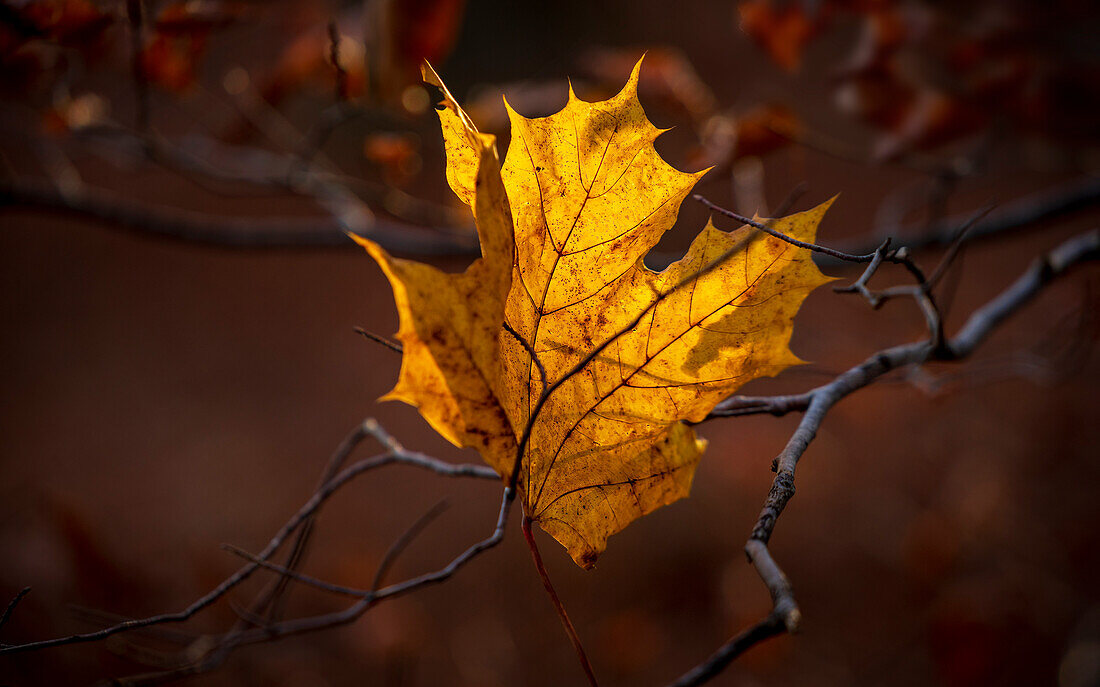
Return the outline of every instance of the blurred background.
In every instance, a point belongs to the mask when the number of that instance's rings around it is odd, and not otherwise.
[[[0,390],[0,600],[34,587],[0,632],[6,644],[93,630],[123,618],[181,609],[239,566],[222,542],[257,551],[311,493],[331,451],[360,420],[372,415],[408,446],[454,462],[479,460],[444,443],[410,407],[374,402],[395,383],[400,356],[355,334],[356,325],[387,336],[398,327],[390,291],[375,263],[345,240],[344,229],[376,237],[396,252],[460,272],[477,251],[469,219],[446,185],[433,94],[419,84],[418,63],[429,58],[480,127],[508,140],[501,95],[526,116],[551,114],[565,104],[567,77],[581,98],[595,101],[616,92],[644,51],[640,99],[663,134],[657,149],[679,170],[714,166],[697,190],[743,214],[766,214],[789,200],[801,210],[841,193],[818,235],[828,246],[872,248],[889,234],[915,246],[918,263],[934,267],[954,229],[978,209],[996,203],[942,288],[950,332],[1015,278],[1033,258],[1100,219],[1100,16],[1091,2],[716,1],[692,3],[468,0],[325,2],[5,0],[0,4]],[[1086,267],[1042,293],[970,360],[896,374],[837,406],[799,467],[798,492],[776,529],[771,548],[794,585],[805,618],[802,633],[756,647],[713,682],[717,685],[1100,685],[1100,420],[1096,400],[1099,273]],[[604,685],[661,685],[679,675],[770,609],[770,598],[741,551],[773,478],[769,467],[798,418],[751,417],[710,422],[699,429],[710,442],[690,498],[660,510],[615,536],[594,571],[584,572],[549,538],[538,533],[547,565]],[[583,675],[515,530],[446,584],[380,605],[352,626],[244,649],[195,685],[580,685]],[[436,568],[493,528],[500,486],[440,478],[397,467],[367,475],[334,498],[318,522],[304,571],[342,584],[366,586],[390,543],[441,498],[450,506],[397,561],[391,580]],[[905,301],[873,311],[861,299],[820,289],[798,315],[792,349],[810,364],[742,389],[751,394],[805,391],[883,347],[924,337],[921,314]],[[76,684],[172,667],[197,637],[229,628],[261,587],[257,582],[184,625],[0,659],[0,684]],[[688,200],[653,264],[682,251],[708,215]],[[297,615],[337,609],[341,600],[295,587],[285,611]],[[849,267],[827,266],[842,281],[859,275]]]

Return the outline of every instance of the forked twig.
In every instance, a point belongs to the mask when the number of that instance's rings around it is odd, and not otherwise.
[[[451,464],[419,453],[407,451],[398,446],[385,453],[363,459],[345,468],[318,488],[297,513],[276,533],[265,547],[255,558],[266,562],[299,527],[313,516],[330,497],[344,485],[365,472],[387,465],[403,464],[427,470],[447,477],[470,477],[494,480],[498,478],[495,472],[487,466],[468,464]],[[160,614],[139,619],[126,620],[101,630],[26,643],[0,646],[0,654],[28,651],[62,645],[101,640],[122,632],[164,623],[183,622],[214,603],[262,567],[259,562],[253,561],[238,570],[213,589],[179,612]],[[367,419],[350,438],[350,450],[368,436],[389,437],[373,419]],[[387,596],[398,592],[391,589]]]
[[[973,314],[954,337],[938,345],[934,337],[880,351],[828,383],[799,396],[742,398],[728,405],[730,410],[741,408],[769,412],[769,408],[799,410],[804,413],[799,425],[773,463],[776,474],[764,506],[745,547],[746,554],[773,596],[773,612],[734,637],[708,658],[671,683],[668,687],[694,687],[707,682],[748,649],[771,637],[797,630],[801,615],[789,583],[771,556],[767,546],[779,517],[795,493],[794,480],[797,463],[809,447],[828,411],[840,400],[896,369],[931,359],[953,361],[968,357],[998,325],[1032,299],[1048,284],[1082,262],[1100,260],[1100,230],[1093,230],[1070,239],[1037,260],[1008,288]]]

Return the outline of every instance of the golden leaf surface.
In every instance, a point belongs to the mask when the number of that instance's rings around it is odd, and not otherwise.
[[[675,221],[681,203],[704,172],[683,174],[665,163],[652,146],[660,131],[648,121],[636,96],[640,61],[620,94],[598,104],[581,101],[571,91],[565,109],[546,118],[527,119],[508,108],[513,137],[502,169],[487,151],[490,146],[428,67],[424,79],[445,91],[439,114],[448,156],[448,179],[454,192],[474,210],[484,253],[463,275],[448,275],[421,264],[390,259],[375,244],[360,240],[383,267],[394,289],[405,350],[399,384],[388,397],[412,403],[439,432],[457,445],[474,447],[507,481],[522,437],[530,432],[518,482],[524,513],[565,546],[578,565],[591,568],[609,537],[639,517],[687,495],[705,444],[684,421],[700,421],[721,400],[753,378],[772,375],[799,361],[788,349],[795,314],[808,292],[826,282],[806,251],[747,227],[724,233],[708,223],[683,258],[658,274],[641,261]],[[772,222],[777,231],[812,242],[826,205]]]
[[[397,337],[404,346],[398,384],[382,400],[399,400],[414,406],[436,431],[455,445],[476,448],[484,455],[515,454],[515,436],[499,402],[500,366],[497,336],[503,323],[506,298],[511,284],[514,247],[512,223],[493,135],[480,134],[446,91],[445,110],[440,113],[448,149],[448,176],[455,193],[472,207],[483,255],[460,274],[448,274],[430,265],[392,257],[374,241],[352,236],[377,261],[390,283],[401,322]],[[443,86],[432,71],[436,85]]]

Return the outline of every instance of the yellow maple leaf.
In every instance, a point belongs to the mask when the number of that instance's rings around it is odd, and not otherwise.
[[[508,108],[513,136],[503,168],[498,165],[492,137],[480,134],[429,66],[424,80],[444,90],[439,116],[447,150],[449,183],[460,199],[472,206],[484,255],[459,276],[414,262],[393,259],[372,242],[358,238],[383,268],[393,287],[401,323],[398,337],[406,346],[398,385],[387,397],[411,403],[444,436],[458,446],[473,446],[507,481],[522,438],[527,437],[517,482],[525,514],[565,546],[578,565],[591,568],[610,536],[641,516],[687,495],[705,444],[684,421],[698,421],[742,384],[801,362],[788,349],[795,314],[808,292],[829,280],[817,270],[808,252],[748,227],[725,233],[708,223],[681,260],[659,273],[645,268],[642,259],[674,223],[681,203],[704,172],[680,173],[661,159],[652,144],[661,132],[648,121],[636,96],[640,60],[622,91],[607,101],[588,104],[570,92],[566,107],[550,117],[529,120]],[[813,241],[827,204],[771,223],[776,230],[803,241]]]
[[[496,338],[501,329],[506,299],[511,284],[514,247],[512,221],[493,136],[480,133],[447,92],[447,114],[440,113],[448,148],[448,178],[456,194],[472,207],[483,255],[460,275],[447,274],[434,267],[413,261],[393,258],[373,241],[352,236],[378,262],[391,284],[401,323],[397,338],[403,343],[402,365],[397,386],[382,400],[400,400],[418,408],[424,418],[444,437],[458,446],[475,447],[485,455],[515,454],[515,437],[498,399],[500,356]]]

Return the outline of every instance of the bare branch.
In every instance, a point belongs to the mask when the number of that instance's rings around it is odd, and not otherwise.
[[[185,621],[217,600],[250,576],[260,567],[258,563],[252,563],[243,567],[183,610],[175,613],[160,614],[141,619],[127,620],[97,631],[23,644],[0,647],[0,653],[6,653],[39,649],[54,646],[100,640],[121,632],[162,623]],[[396,456],[385,454],[360,461],[343,472],[319,490],[296,515],[281,528],[257,557],[264,561],[277,550],[284,540],[330,496],[338,487],[363,472],[395,461]]]
[[[502,542],[508,515],[515,494],[505,487],[495,528],[490,536],[474,544],[450,561],[448,565],[442,568],[381,589],[376,592],[370,592],[356,603],[341,611],[285,621],[262,629],[252,630],[227,637],[225,641],[231,647],[273,640],[297,634],[340,626],[355,621],[375,603],[381,600],[406,594],[425,586],[441,583],[449,578],[474,558]]]
[[[356,446],[369,435],[368,422],[364,421],[358,425],[341,443],[334,452],[325,467],[318,484],[318,489],[337,475]],[[274,620],[280,615],[291,577],[285,574],[260,595],[252,604],[251,615],[266,613],[267,619]],[[315,517],[309,516],[297,531],[290,552],[286,560],[285,569],[292,572],[304,561],[315,522]]]
[[[1030,300],[1045,286],[1078,263],[1100,258],[1100,230],[1095,229],[1065,242],[1047,254],[1036,259],[1025,273],[1010,287],[999,296],[974,313],[963,328],[949,344],[949,349],[955,358],[966,357],[982,342],[997,325]]]
[[[862,263],[871,262],[874,258],[876,253],[872,252],[861,255],[854,255],[816,244],[805,242],[786,235],[763,223],[757,221],[721,207],[708,200],[700,194],[694,194],[693,199],[703,204],[709,209],[748,225],[795,246],[803,248],[849,262]]]
[[[867,286],[868,282],[877,272],[890,248],[891,241],[888,237],[875,251],[873,258],[859,278],[849,286],[836,286],[833,290],[837,293],[859,293],[868,301],[872,308],[876,309],[881,306],[883,301],[880,296],[871,291]]]
[[[968,357],[999,324],[1033,298],[1042,288],[1080,263],[1100,259],[1100,230],[1093,230],[1070,239],[1037,260],[1007,289],[972,315],[957,336],[939,346],[935,338],[897,346],[878,352],[828,383],[800,396],[731,399],[730,409],[784,407],[805,410],[800,423],[772,465],[776,475],[760,515],[744,550],[773,597],[773,613],[733,638],[710,657],[672,683],[669,687],[691,687],[702,684],[717,675],[735,658],[749,648],[771,637],[797,629],[801,616],[788,580],[770,555],[767,546],[779,517],[795,493],[794,478],[797,465],[813,440],[827,413],[837,402],[893,370],[930,359],[952,361]]]
[[[717,676],[731,663],[749,649],[768,639],[786,632],[782,619],[773,613],[732,638],[707,659],[690,670],[673,682],[667,687],[694,687],[705,683]]]
[[[745,396],[732,396],[718,404],[704,420],[697,424],[711,419],[723,417],[732,417],[759,414],[770,414],[778,417],[791,412],[801,412],[807,408],[812,398],[810,393],[796,395],[755,397]]]
[[[980,210],[958,228],[955,236],[941,260],[927,280],[926,289],[933,290],[940,280],[947,272],[959,254],[964,243],[981,220],[993,210],[994,205],[988,205]]]
[[[437,503],[416,521],[391,545],[379,566],[373,581],[369,589],[351,587],[328,582],[287,567],[272,563],[231,544],[222,544],[223,549],[292,580],[332,593],[360,598],[368,597],[376,592],[382,579],[400,554],[427,525],[446,510],[447,504],[445,500]]]
[[[942,343],[942,318],[923,271],[912,261],[906,248],[890,251],[888,240],[873,252],[860,255],[849,254],[817,244],[805,242],[786,235],[770,226],[772,222],[761,223],[716,205],[697,193],[693,198],[715,211],[744,223],[792,245],[823,255],[851,263],[869,263],[869,267],[851,289],[858,291],[868,298],[874,308],[890,298],[904,295],[914,298],[926,319],[929,330],[938,345]],[[917,287],[901,287],[874,294],[867,289],[866,283],[884,261],[905,266],[917,283]],[[971,226],[980,215],[969,221],[965,227]],[[965,232],[961,231],[956,234],[961,237]]]
[[[369,590],[351,587],[328,582],[275,563],[266,560],[234,545],[222,543],[222,548],[229,552],[264,568],[280,574],[284,577],[316,588],[331,593],[361,598],[368,594]]]
[[[355,246],[345,233],[345,227],[331,217],[284,219],[258,217],[230,218],[132,201],[102,189],[85,188],[61,192],[51,185],[27,180],[2,179],[0,183],[0,207],[17,206],[72,214],[105,223],[112,228],[129,230],[173,240],[233,249],[338,248],[351,248]],[[364,234],[390,250],[425,255],[459,255],[474,254],[477,248],[475,239],[373,217]]]
[[[471,477],[496,480],[498,476],[490,467],[471,464],[451,464],[420,453],[406,451],[394,442],[395,448],[389,452],[361,460],[346,468],[316,490],[306,503],[272,538],[256,558],[266,561],[277,551],[286,539],[315,513],[343,485],[366,472],[382,466],[397,463],[422,468],[443,476],[454,477]],[[164,623],[183,622],[212,604],[249,577],[262,566],[257,562],[252,562],[237,571],[209,592],[181,611],[156,615],[140,619],[126,620],[98,631],[21,644],[0,646],[0,653],[12,653],[68,644],[96,641],[125,631]],[[363,431],[353,443],[357,443],[366,436],[389,436],[372,418],[362,424]]]

